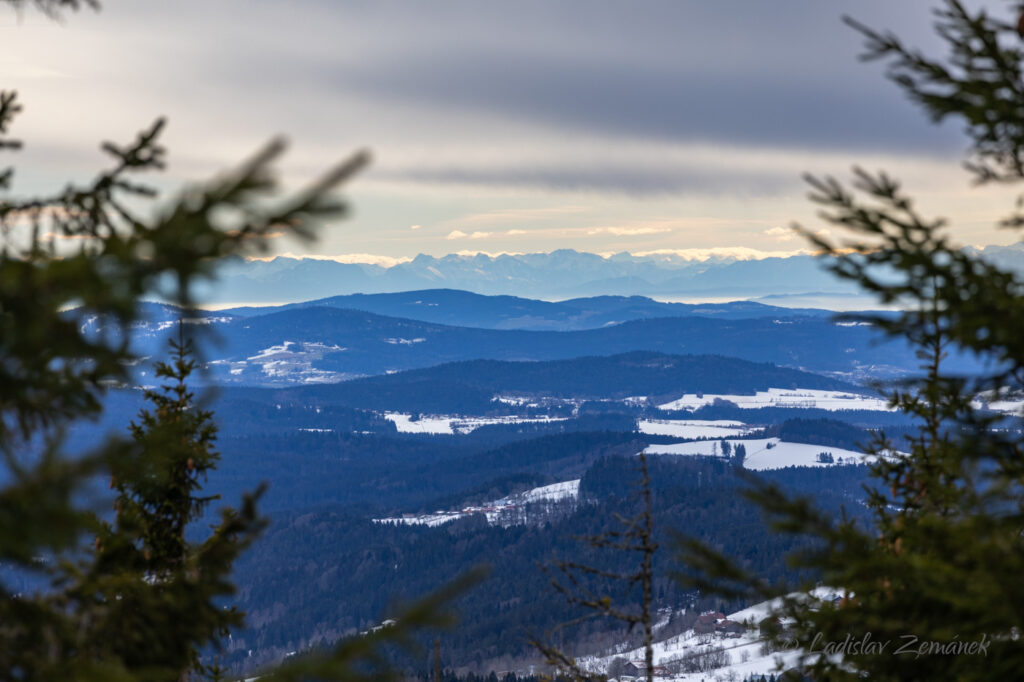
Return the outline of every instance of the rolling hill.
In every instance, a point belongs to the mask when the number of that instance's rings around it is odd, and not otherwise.
[[[552,302],[507,295],[490,296],[452,289],[430,289],[396,293],[343,295],[274,307],[248,307],[225,309],[220,314],[243,316],[262,315],[301,308],[325,307],[355,310],[381,315],[455,326],[497,329],[568,331],[598,328],[631,320],[661,317],[680,317],[703,316],[721,319],[740,319],[773,316],[778,317],[831,317],[832,311],[816,309],[792,309],[745,301],[710,304],[663,303],[641,296],[599,296]]]
[[[518,410],[494,401],[495,396],[527,396],[565,400],[618,400],[633,396],[677,396],[686,393],[727,392],[749,394],[772,387],[815,389],[860,392],[858,387],[836,379],[768,364],[710,355],[676,355],[639,351],[611,356],[532,362],[472,360],[336,383],[279,389],[225,389],[225,396],[244,394],[247,400],[277,405],[310,405],[355,408],[368,410],[473,415]]]
[[[565,359],[587,355],[611,355],[638,350],[675,354],[716,354],[853,378],[898,375],[914,369],[918,363],[903,343],[884,343],[876,329],[864,326],[842,326],[821,318],[764,318],[727,320],[699,317],[645,319],[589,330],[563,332],[483,329],[448,326],[334,308],[302,308],[248,318],[218,318],[205,326],[223,339],[207,353],[214,379],[224,382],[269,385],[335,381],[473,359],[528,361]]]
[[[593,329],[570,331],[542,331],[491,329],[452,326],[330,307],[307,307],[244,317],[220,313],[202,313],[187,321],[186,328],[202,340],[202,357],[209,371],[207,379],[218,383],[275,386],[333,382],[476,359],[539,361],[620,354],[639,350],[670,354],[720,355],[826,374],[854,382],[865,378],[901,376],[916,371],[918,362],[905,342],[886,340],[879,331],[870,326],[836,322],[826,317],[806,316],[733,319],[699,316],[639,319]],[[161,357],[166,353],[168,337],[177,333],[171,308],[153,305],[151,319],[133,328],[133,348],[142,357]],[[969,358],[953,356],[948,363],[949,369],[967,372],[975,368]],[[145,362],[138,366],[138,382],[148,383],[151,370]],[[82,325],[92,325],[99,336],[103,324],[82,314]]]

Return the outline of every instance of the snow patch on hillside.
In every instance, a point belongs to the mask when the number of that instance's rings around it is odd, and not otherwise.
[[[638,429],[641,433],[653,435],[662,435],[683,438],[725,438],[741,436],[750,433],[753,429],[738,421],[722,420],[639,420]]]
[[[154,321],[140,320],[132,323],[131,327],[133,334],[144,337],[152,337],[159,333],[177,327],[179,323],[187,325],[208,325],[229,323],[233,318],[229,316],[211,316],[209,317],[193,317],[177,318]],[[82,327],[83,334],[86,328],[99,319],[95,316],[88,317]]]
[[[820,409],[833,411],[848,410],[892,411],[886,399],[845,392],[810,389],[790,389],[770,388],[765,391],[759,391],[752,395],[720,394],[685,394],[678,399],[658,406],[661,410],[695,410],[706,405],[710,405],[719,399],[735,403],[738,407],[748,409],[767,407],[778,407],[808,409]]]
[[[1024,412],[1024,399],[1020,400],[1002,400],[991,402],[987,404],[988,409],[1008,415],[1021,416]]]
[[[551,417],[547,416],[531,418],[514,416],[486,417],[436,416],[422,416],[414,421],[410,414],[388,412],[383,414],[384,418],[393,422],[400,433],[435,434],[467,434],[482,426],[494,424],[545,423],[560,421],[566,421],[568,417]]]
[[[499,500],[495,504],[510,503],[531,503],[547,501],[551,502],[577,498],[579,493],[580,480],[577,479],[534,488]]]
[[[476,514],[483,514],[489,524],[507,526],[528,523],[531,519],[531,509],[536,510],[536,505],[563,503],[578,499],[580,480],[576,479],[534,488],[476,506],[467,506],[460,510],[439,510],[431,514],[410,514],[397,517],[374,519],[376,523],[400,525],[423,525],[434,527]]]
[[[1007,415],[1020,416],[1024,415],[1024,393],[1003,389],[998,391],[988,391],[981,394],[971,404],[977,409],[986,409],[1002,413]]]
[[[497,394],[491,398],[491,401],[514,406],[523,406],[535,408],[540,407],[571,406],[578,408],[584,401],[578,398],[561,398],[552,396],[528,394],[526,395],[504,394]],[[601,402],[611,402],[608,399]]]
[[[384,413],[383,417],[395,424],[397,430],[402,433],[435,434],[445,434],[450,435],[454,433],[451,425],[453,417],[421,417],[413,421],[410,414],[392,413]]]
[[[231,321],[232,317],[194,317],[190,318],[185,318],[162,321],[155,324],[155,331],[158,332],[172,328],[178,325],[179,321],[184,324],[199,325],[223,324]],[[143,322],[141,325],[143,329],[150,329],[154,326],[150,323]],[[134,324],[132,328],[138,328]]]
[[[742,443],[746,449],[745,468],[758,471],[776,469],[794,466],[832,466],[843,464],[867,463],[873,461],[874,457],[865,453],[827,446],[784,442],[777,438],[729,441],[734,445]],[[661,455],[721,456],[721,449],[719,441],[699,441],[671,444],[653,444],[644,449],[644,454]],[[832,454],[834,463],[823,463],[818,461],[818,455],[823,452]]]
[[[754,675],[769,676],[794,667],[799,661],[802,651],[798,649],[771,652],[766,650],[758,629],[759,623],[781,605],[781,600],[771,600],[727,615],[715,614],[716,625],[730,624],[736,632],[715,626],[715,632],[699,634],[692,629],[653,644],[655,672],[658,679],[686,682],[722,680],[745,680]],[[621,646],[606,655],[581,657],[578,662],[585,670],[606,674],[614,659],[619,658],[632,663],[639,668],[643,669],[644,653],[643,648],[627,649]],[[709,647],[722,648],[726,665],[715,669],[698,672],[684,672],[687,661],[701,656]],[[833,588],[819,587],[811,592],[810,597],[814,602],[834,601],[842,596]],[[741,632],[738,625],[746,626]]]
[[[242,375],[248,365],[258,366],[265,378],[290,382],[313,383],[333,383],[341,378],[338,373],[313,367],[313,363],[323,358],[326,354],[347,350],[343,347],[317,342],[301,342],[285,341],[281,344],[270,346],[247,358],[243,361],[231,362],[231,375]]]
[[[432,514],[426,514],[374,519],[374,522],[379,523],[399,525],[424,525],[430,527],[436,527],[469,515],[458,511],[439,511]]]
[[[255,355],[249,357],[248,360],[255,362],[267,359],[289,352],[289,348],[296,344],[291,341],[286,341],[280,345],[274,345],[262,350]]]

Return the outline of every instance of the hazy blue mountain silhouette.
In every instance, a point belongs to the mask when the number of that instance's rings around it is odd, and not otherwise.
[[[791,309],[745,301],[710,304],[663,303],[641,296],[607,296],[580,298],[551,302],[506,295],[488,296],[460,290],[432,289],[395,293],[343,295],[274,307],[243,307],[223,310],[222,314],[250,316],[301,308],[326,307],[356,310],[382,315],[450,325],[492,329],[569,330],[591,329],[636,319],[663,317],[705,316],[726,319],[738,319],[755,317],[830,316],[830,311],[815,309]]]

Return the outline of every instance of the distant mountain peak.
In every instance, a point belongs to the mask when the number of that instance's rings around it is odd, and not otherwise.
[[[600,296],[641,296],[664,299],[709,298],[741,299],[777,295],[793,295],[811,291],[830,295],[859,293],[853,284],[835,279],[814,256],[802,255],[742,258],[708,249],[703,261],[672,251],[656,251],[639,254],[620,252],[608,256],[566,248],[549,252],[493,255],[485,253],[434,255],[419,254],[414,259],[368,263],[281,256],[268,260],[231,260],[219,270],[219,279],[196,292],[199,298],[210,303],[256,303],[311,300],[340,295],[389,293],[443,287],[490,295],[503,294],[553,300]],[[1024,242],[1006,246],[989,246],[973,251],[1005,269],[1024,272]]]

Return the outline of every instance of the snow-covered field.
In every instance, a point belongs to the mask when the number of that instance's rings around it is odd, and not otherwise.
[[[563,417],[543,417],[531,418],[511,416],[491,417],[429,416],[422,416],[416,420],[412,420],[410,414],[394,413],[383,413],[384,418],[393,422],[400,433],[435,434],[466,434],[482,426],[493,424],[544,423],[567,420]]]
[[[1022,415],[1024,412],[1024,399],[1016,400],[998,400],[987,404],[988,409],[1010,415]]]
[[[733,446],[741,442],[746,449],[745,468],[753,470],[766,470],[797,466],[832,466],[817,461],[818,453],[825,452],[832,454],[835,464],[870,462],[872,457],[864,453],[828,446],[784,442],[776,438],[746,440],[730,440]],[[722,456],[720,441],[699,441],[670,444],[653,444],[644,449],[644,453],[650,455]]]
[[[844,392],[808,389],[788,389],[771,388],[750,395],[714,394],[685,394],[678,399],[658,406],[664,410],[694,410],[713,403],[717,398],[735,403],[739,408],[781,407],[811,409],[815,408],[834,411],[843,410],[864,410],[887,411],[891,410],[886,400],[874,397]]]
[[[497,500],[494,504],[526,504],[540,502],[548,502],[561,501],[567,499],[575,499],[579,493],[580,480],[576,479],[538,487]]]
[[[399,525],[424,525],[432,527],[438,526],[462,518],[468,514],[457,511],[439,511],[432,514],[424,514],[420,515],[374,519],[374,522],[381,523]]]
[[[988,409],[996,412],[1000,412],[1005,415],[1013,415],[1019,417],[1024,415],[1024,400],[997,400],[988,404]]]
[[[145,336],[153,336],[157,333],[176,327],[179,323],[189,325],[204,325],[221,324],[229,322],[234,318],[224,316],[220,317],[195,317],[157,321],[135,321],[131,326],[133,333]],[[82,326],[82,332],[98,320],[98,316],[90,316]]]
[[[497,394],[491,398],[492,402],[496,402],[516,406],[523,406],[535,408],[540,407],[567,406],[578,407],[583,401],[583,399],[577,398],[563,398],[551,396],[529,395]],[[629,398],[625,398],[622,402],[632,400]]]
[[[411,345],[425,342],[427,339],[420,337],[411,339],[401,338],[388,338],[384,339],[384,342],[391,345]]]
[[[987,409],[1009,415],[1024,416],[1024,394],[1018,391],[1011,392],[1004,389],[997,392],[991,391],[979,395],[978,399],[973,402],[973,406],[977,409]]]
[[[518,493],[478,506],[469,506],[460,510],[438,511],[432,514],[427,514],[375,519],[375,522],[402,525],[417,525],[438,526],[474,514],[484,514],[490,524],[509,525],[526,522],[524,506],[546,502],[553,503],[577,499],[579,492],[580,479],[576,479],[538,487]]]
[[[638,423],[638,428],[641,433],[654,435],[663,435],[684,438],[729,438],[747,434],[754,429],[738,421],[721,420],[641,420]]]
[[[384,418],[393,422],[400,433],[439,434],[454,434],[451,424],[453,417],[421,417],[415,421],[411,420],[411,414],[385,413]]]
[[[342,376],[338,373],[313,367],[314,362],[321,359],[327,354],[347,350],[336,345],[329,345],[318,342],[301,342],[285,341],[281,344],[268,347],[242,361],[229,362],[231,375],[241,375],[250,367],[258,367],[264,378],[285,381],[299,381],[305,383],[332,383],[338,381]]]

